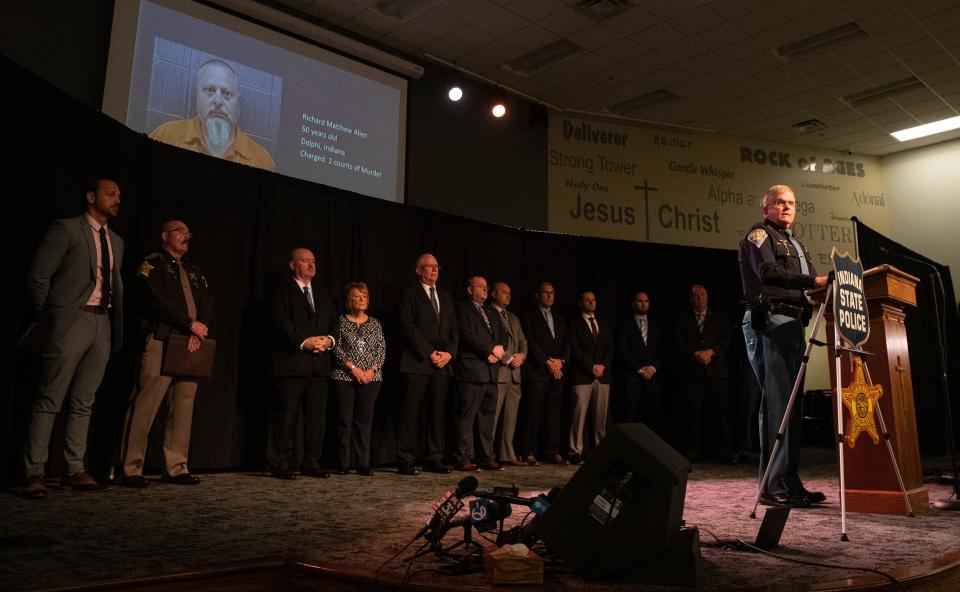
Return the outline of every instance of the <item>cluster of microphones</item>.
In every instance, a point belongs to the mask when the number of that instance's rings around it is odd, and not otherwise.
[[[457,527],[474,528],[479,532],[489,532],[496,528],[498,524],[502,527],[502,521],[511,515],[513,504],[528,507],[537,517],[542,516],[558,493],[560,489],[554,489],[548,494],[543,494],[530,498],[519,497],[519,490],[515,487],[494,487],[492,491],[477,491],[478,479],[471,475],[462,479],[454,491],[448,491],[442,496],[429,521],[418,534],[417,538],[423,537],[435,545],[449,531]],[[514,530],[513,536],[498,537],[498,543],[518,542],[529,529]],[[455,518],[464,505],[468,505],[467,517]],[[471,496],[475,498],[466,503],[465,499]]]

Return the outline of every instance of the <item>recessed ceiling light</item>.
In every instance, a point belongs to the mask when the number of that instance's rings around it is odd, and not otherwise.
[[[893,137],[902,142],[932,135],[960,128],[960,116],[949,118],[910,128],[891,133]]]

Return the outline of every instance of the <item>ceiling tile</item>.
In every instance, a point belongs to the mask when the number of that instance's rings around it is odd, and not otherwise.
[[[459,17],[436,10],[429,10],[409,20],[404,26],[414,29],[434,37],[441,37],[465,26],[467,22]],[[381,15],[381,18],[388,19],[390,17],[385,17]]]
[[[681,62],[704,53],[707,49],[692,39],[687,38],[665,46],[658,50],[659,53],[675,62]]]
[[[936,14],[932,16],[921,19],[921,23],[925,29],[932,33],[936,36],[939,33],[945,32],[955,28],[960,21],[960,7],[955,7],[948,10]]]
[[[784,25],[788,22],[785,16],[770,6],[764,6],[758,10],[739,16],[733,23],[746,33],[753,35]]]
[[[643,4],[643,8],[655,16],[661,19],[666,20],[676,16],[682,13],[686,13],[694,10],[700,7],[702,3],[698,0],[644,0]]]
[[[764,31],[758,32],[752,35],[753,39],[767,48],[774,49],[784,45],[790,43],[803,39],[808,36],[799,26],[793,23],[783,23]]]
[[[905,62],[915,58],[936,54],[943,52],[942,46],[930,39],[923,39],[892,48],[888,50],[899,59]]]
[[[347,3],[334,3],[318,4],[309,5],[304,8],[304,12],[323,19],[334,24],[341,24],[356,16],[365,10],[361,7]]]
[[[634,73],[642,76],[669,66],[673,63],[669,59],[654,52],[643,54],[634,59],[621,62],[619,63]]]
[[[538,24],[547,29],[561,36],[566,36],[574,32],[588,27],[596,23],[589,17],[571,8],[565,7],[538,20]]]
[[[757,56],[762,55],[768,55],[770,50],[750,39],[746,39],[714,49],[713,51],[717,54],[733,63]]]
[[[504,40],[525,50],[531,51],[549,44],[559,39],[559,36],[535,24],[530,24],[509,34],[503,36]]]
[[[451,62],[456,62],[458,58],[464,55],[467,51],[443,41],[435,39],[423,46],[422,51],[426,52]]]
[[[502,8],[498,8],[478,18],[472,20],[472,24],[478,28],[486,31],[496,37],[500,37],[523,28],[529,24],[526,19]]]
[[[629,37],[648,49],[654,50],[670,43],[676,42],[684,38],[684,35],[678,30],[666,23],[658,23],[658,24],[630,36]]]
[[[687,35],[693,35],[703,31],[726,23],[725,19],[714,12],[709,8],[704,6],[700,6],[694,9],[668,20],[669,24]]]
[[[718,14],[730,20],[732,20],[744,14],[757,10],[766,6],[766,0],[739,0],[735,1],[725,0],[712,0],[706,4]]]
[[[357,33],[373,38],[379,38],[403,25],[400,20],[385,16],[378,12],[370,10],[365,10],[346,22],[342,26]]]
[[[695,37],[698,42],[708,48],[715,48],[727,45],[731,43],[737,42],[746,36],[739,28],[728,22],[724,22],[723,24],[700,32]]]
[[[914,20],[907,13],[900,8],[893,8],[871,14],[857,19],[856,23],[867,32],[872,35],[903,28],[904,24],[910,23]]]
[[[440,39],[450,44],[468,51],[473,51],[490,44],[494,42],[494,37],[488,33],[472,26],[468,25],[444,36]]]
[[[389,44],[414,53],[419,53],[422,48],[435,39],[433,37],[409,27],[404,26],[396,29],[383,37],[383,41]]]
[[[635,7],[625,12],[603,20],[604,25],[625,35],[630,35],[646,29],[659,23],[661,19],[654,16],[639,7]]]
[[[647,53],[647,50],[634,41],[626,37],[622,37],[613,42],[595,50],[594,53],[611,61],[617,63],[636,58],[636,57]]]
[[[542,18],[559,11],[566,7],[565,5],[557,0],[523,0],[521,3],[514,0],[503,1],[503,6],[509,10],[531,21],[535,22]]]
[[[666,87],[672,84],[689,78],[690,74],[684,70],[676,66],[672,66],[648,74],[643,78],[661,87]]]
[[[905,66],[913,72],[918,75],[945,67],[960,68],[960,60],[957,59],[947,51],[943,51],[905,61]]]
[[[804,21],[822,11],[828,9],[832,10],[835,14],[838,13],[837,8],[837,3],[832,0],[780,0],[774,3],[778,10],[786,16],[799,21]]]
[[[939,14],[957,6],[955,0],[914,0],[905,6],[906,11],[912,16],[919,19]]]
[[[574,32],[566,36],[567,39],[589,50],[597,49],[623,38],[622,34],[611,29],[603,24],[598,23]]]
[[[497,9],[496,5],[488,0],[445,0],[434,9],[460,18],[468,22],[481,17]]]

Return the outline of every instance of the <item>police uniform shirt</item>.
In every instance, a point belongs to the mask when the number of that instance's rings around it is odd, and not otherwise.
[[[141,312],[146,322],[146,330],[154,334],[154,338],[164,340],[170,333],[189,335],[191,322],[196,320],[209,326],[211,322],[213,303],[212,295],[203,272],[185,257],[178,261],[164,250],[147,256],[138,269],[137,278],[143,308]],[[196,318],[191,318],[181,282],[181,265],[189,281],[190,288],[195,304]]]
[[[764,295],[771,304],[780,302],[797,306],[807,306],[804,290],[815,287],[816,272],[808,251],[790,232],[769,220],[765,219],[751,228],[741,240],[738,257],[745,299],[752,305],[759,303]],[[809,273],[802,273],[805,262]]]

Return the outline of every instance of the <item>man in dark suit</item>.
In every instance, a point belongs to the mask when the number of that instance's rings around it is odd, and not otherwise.
[[[679,449],[691,462],[700,458],[704,416],[707,418],[708,445],[711,456],[725,462],[736,462],[732,436],[728,379],[727,352],[730,346],[732,326],[724,313],[708,309],[708,293],[704,286],[698,284],[691,287],[689,298],[691,309],[678,317],[675,329],[678,353],[681,359],[682,390],[680,404],[682,420]]]
[[[570,321],[571,346],[571,361],[568,368],[568,374],[572,389],[573,401],[569,442],[570,452],[569,460],[573,464],[579,464],[583,461],[584,431],[586,419],[592,408],[592,426],[593,440],[592,444],[595,448],[605,436],[608,412],[612,364],[615,356],[615,341],[609,325],[604,320],[596,318],[597,299],[592,291],[581,292],[578,302],[581,314]]]
[[[500,363],[505,353],[501,336],[502,330],[495,310],[485,303],[488,293],[488,286],[484,277],[474,276],[468,279],[467,292],[471,299],[456,304],[457,325],[460,334],[459,351],[454,370],[454,377],[457,383],[457,406],[456,421],[457,443],[456,470],[473,471],[479,467],[485,470],[501,470],[495,459],[494,440],[495,417]],[[478,425],[480,441],[479,463],[474,463],[471,455],[474,450],[473,429],[475,420]]]
[[[313,281],[316,271],[315,256],[306,248],[293,249],[289,266],[292,276],[275,286],[269,296],[268,305],[274,333],[270,372],[272,377],[273,408],[271,414],[273,453],[269,460],[271,476],[282,479],[293,479],[292,461],[294,446],[294,430],[298,413],[303,408],[304,452],[300,468],[301,475],[325,478],[331,475],[320,468],[325,429],[331,354],[338,329],[338,318],[328,294]]]
[[[537,452],[539,448],[546,461],[558,464],[566,464],[566,459],[560,454],[561,438],[561,419],[565,372],[565,367],[570,355],[570,344],[566,323],[560,315],[555,315],[552,309],[556,292],[550,282],[541,282],[534,295],[535,305],[525,316],[523,330],[527,337],[529,356],[522,369],[524,400],[527,404],[522,436],[521,453],[532,466],[538,463]],[[542,435],[543,449],[538,446]]]
[[[617,335],[617,348],[620,364],[623,388],[622,413],[621,420],[625,422],[642,422],[656,432],[661,433],[661,420],[662,394],[657,373],[659,368],[660,326],[649,316],[650,300],[646,292],[640,291],[635,293],[632,302],[633,315],[620,326]]]
[[[406,377],[406,387],[398,421],[398,473],[406,475],[415,475],[419,473],[414,464],[419,446],[421,412],[426,402],[427,419],[425,461],[424,470],[448,474],[452,468],[442,463],[445,428],[445,403],[453,367],[451,362],[458,352],[458,334],[453,302],[449,293],[436,287],[440,267],[435,257],[428,253],[418,257],[415,268],[419,281],[402,292],[398,304],[398,314],[404,341],[400,362],[400,370]]]
[[[41,366],[37,397],[33,403],[23,458],[26,478],[25,497],[44,498],[48,494],[43,473],[49,452],[49,442],[54,422],[69,392],[69,410],[66,417],[64,454],[67,472],[61,483],[74,489],[89,490],[102,488],[85,469],[84,461],[89,423],[96,392],[101,383],[111,351],[117,351],[122,343],[122,283],[120,271],[123,254],[123,240],[107,226],[109,220],[118,214],[121,190],[113,180],[101,178],[87,184],[85,195],[86,209],[85,214],[72,218],[55,220],[48,228],[37,250],[28,278],[30,300],[39,323],[30,329],[41,342]]]

